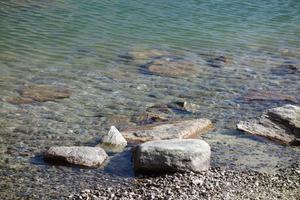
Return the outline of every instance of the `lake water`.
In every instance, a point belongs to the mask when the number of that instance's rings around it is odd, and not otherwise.
[[[47,147],[54,145],[96,145],[101,135],[105,134],[112,124],[122,130],[140,123],[136,120],[146,109],[152,106],[186,101],[199,105],[200,109],[196,113],[178,112],[167,113],[170,119],[205,117],[211,119],[214,123],[217,129],[202,137],[211,144],[213,151],[213,164],[240,170],[251,169],[267,172],[276,171],[276,166],[283,167],[300,158],[299,148],[282,146],[235,130],[235,125],[238,121],[259,115],[263,110],[288,103],[300,104],[300,73],[293,68],[300,65],[300,0],[270,0],[260,1],[246,0],[176,1],[166,0],[140,1],[92,0],[86,1],[72,0],[0,0],[0,195],[1,199],[15,199],[19,197],[31,199],[56,199],[78,190],[92,187],[97,184],[107,185],[130,180],[134,177],[128,152],[111,156],[111,162],[102,169],[86,169],[49,165],[43,162],[41,154]],[[143,66],[154,58],[132,60],[127,57],[130,52],[144,53],[149,51],[164,52],[172,57],[178,57],[196,64],[198,73],[194,76],[173,77],[143,72]],[[20,89],[26,85],[42,85],[68,87],[72,92],[70,98],[40,103],[12,104],[7,100],[20,94]],[[246,101],[244,97],[249,91],[270,92],[278,97],[265,101]],[[213,67],[209,61],[224,55],[228,61],[219,67]]]

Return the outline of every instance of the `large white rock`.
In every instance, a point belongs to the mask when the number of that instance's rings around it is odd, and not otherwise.
[[[125,147],[127,146],[127,142],[125,138],[122,135],[117,129],[115,126],[111,126],[111,128],[107,135],[105,135],[102,139],[102,144],[106,146],[112,146]]]
[[[195,172],[208,170],[210,165],[210,160],[211,152],[209,144],[202,140],[198,139],[172,139],[170,140],[162,140],[150,141],[139,145],[133,149],[133,156],[134,170],[140,172],[157,172],[162,173],[166,172],[187,171],[195,171]]]
[[[60,162],[78,165],[89,167],[97,167],[101,165],[106,159],[108,157],[106,153],[102,148],[98,147],[73,146],[71,147],[64,146],[60,146],[58,147],[50,147],[44,154],[44,158],[49,161],[54,162]]]

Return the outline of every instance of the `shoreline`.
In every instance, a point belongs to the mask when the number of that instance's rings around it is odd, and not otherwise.
[[[221,168],[217,167],[210,168],[210,170],[206,172],[195,173],[193,172],[172,174],[153,177],[154,176],[142,177],[134,179],[132,185],[126,183],[108,187],[99,184],[95,189],[85,189],[78,193],[70,195],[68,199],[76,200],[81,199],[88,199],[92,200],[103,199],[120,199],[124,200],[135,199],[237,199],[270,199],[295,200],[300,198],[300,162],[296,162],[287,168],[279,169],[277,174],[270,174],[262,173],[250,170],[244,171],[225,170]]]

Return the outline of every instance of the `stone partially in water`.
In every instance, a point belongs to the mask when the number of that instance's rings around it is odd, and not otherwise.
[[[121,149],[127,146],[127,142],[125,138],[122,135],[117,129],[115,126],[111,126],[110,130],[107,135],[105,135],[102,139],[102,145],[110,147],[116,147]]]
[[[300,137],[300,108],[299,106],[291,105],[285,105],[285,106],[269,109],[267,115],[269,116],[276,121],[277,121],[283,124],[291,129],[293,133],[299,137]]]
[[[205,141],[197,139],[174,139],[170,140],[159,140],[147,142],[139,145],[133,149],[133,156],[134,170],[140,172],[155,172],[162,173],[182,171],[194,171],[196,172],[208,170],[210,165],[210,160],[211,152],[210,147]]]
[[[98,147],[93,147],[75,146],[69,147],[63,146],[59,146],[61,147],[51,147],[44,153],[44,157],[47,161],[59,163],[66,163],[84,166],[87,167],[97,167],[101,165],[107,158],[108,157],[106,153],[102,148]]]
[[[196,77],[198,74],[198,69],[197,64],[191,61],[180,59],[174,59],[166,57],[158,59],[157,59],[147,64],[146,67],[149,72],[153,74],[164,76],[177,77]]]
[[[242,121],[237,124],[237,128],[251,134],[262,136],[274,140],[279,141],[284,144],[299,145],[300,143],[300,107],[291,105],[284,105],[286,106],[270,109],[268,110],[261,116],[257,119],[246,121]]]
[[[277,92],[269,91],[249,91],[244,97],[245,100],[248,101],[285,101],[296,102],[296,101],[295,97],[288,95],[281,94]]]
[[[61,99],[70,97],[71,93],[71,90],[65,87],[61,87],[48,85],[32,85],[28,86],[24,86],[20,91],[20,95],[24,98],[31,99],[38,102],[54,101],[58,99]]]
[[[180,139],[187,138],[191,138],[204,133],[213,128],[213,125],[211,121],[207,119],[192,119],[194,120],[177,121],[172,123],[157,125],[148,125],[134,128],[134,129],[123,131],[123,135],[127,140],[135,142],[144,142],[154,140],[170,139],[174,139],[178,138]]]

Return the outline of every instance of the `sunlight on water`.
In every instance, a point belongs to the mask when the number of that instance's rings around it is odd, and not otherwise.
[[[83,169],[67,167],[54,167],[43,162],[41,154],[47,147],[55,145],[95,145],[101,135],[106,133],[111,125],[116,125],[121,130],[139,124],[138,120],[147,109],[176,102],[193,102],[201,108],[197,113],[180,112],[167,113],[171,119],[194,118],[210,118],[217,129],[204,137],[213,147],[214,152],[213,163],[243,169],[248,168],[267,172],[274,171],[275,166],[286,166],[294,160],[300,159],[299,149],[290,148],[261,140],[235,130],[235,126],[238,121],[257,116],[265,109],[287,103],[300,103],[300,78],[299,74],[300,52],[300,0],[265,0],[261,1],[245,0],[187,0],[183,1],[165,0],[87,0],[0,0],[0,196],[12,199],[22,196],[29,199],[47,196],[49,199],[94,186],[96,180],[107,185],[111,184],[112,175],[118,177],[118,181],[125,181],[126,177],[133,177],[129,150],[114,157],[105,169]],[[66,88],[71,91],[70,98],[41,102],[20,98],[20,90],[29,85],[47,85]],[[192,65],[191,70],[178,77],[174,77],[163,74],[148,73],[147,66],[157,59],[161,62],[172,61]],[[276,98],[269,101],[249,102],[243,97],[252,90],[263,92],[274,92]],[[215,64],[217,59],[226,61]]]

